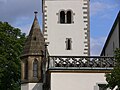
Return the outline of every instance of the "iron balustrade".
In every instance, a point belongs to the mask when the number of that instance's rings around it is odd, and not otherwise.
[[[50,69],[112,69],[115,65],[115,61],[114,57],[110,57],[98,56],[49,56],[48,59],[49,60],[48,67]]]

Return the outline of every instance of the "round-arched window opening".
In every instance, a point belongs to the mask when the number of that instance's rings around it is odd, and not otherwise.
[[[71,11],[67,11],[67,22],[69,25],[72,21],[72,15]]]
[[[60,23],[65,23],[65,13],[66,12],[62,11],[60,13]]]
[[[35,59],[33,63],[33,77],[37,78],[38,76],[38,61]]]
[[[36,41],[36,37],[34,37],[33,40]]]

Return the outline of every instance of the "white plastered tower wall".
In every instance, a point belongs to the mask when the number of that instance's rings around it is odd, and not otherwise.
[[[71,73],[65,72],[67,73],[62,73],[56,72],[58,73],[51,73],[51,90],[100,90],[98,85],[101,84],[107,84],[106,80],[105,79],[105,74],[103,73],[96,73],[98,72],[94,73],[77,73],[73,72],[75,73]],[[104,89],[107,90],[111,90],[109,89]]]
[[[89,41],[90,43],[89,36],[90,38],[89,31],[89,0],[45,0],[44,3],[43,7],[44,13],[44,31],[44,35],[45,41],[48,45],[48,51],[50,55],[51,55],[58,56],[56,55],[63,56],[88,56],[90,54],[89,47],[90,49]],[[60,24],[59,21],[59,14],[60,10],[66,10],[64,11],[71,10],[72,10],[73,14],[73,23],[69,24]],[[71,50],[66,50],[66,38],[71,38]]]

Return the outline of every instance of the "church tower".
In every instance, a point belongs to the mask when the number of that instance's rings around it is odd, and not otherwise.
[[[21,58],[21,82],[22,82],[21,86],[21,90],[42,90],[42,67],[43,57],[44,45],[45,45],[43,36],[41,32],[39,24],[37,18],[37,12],[35,12],[35,16],[34,21],[29,34],[25,43],[25,45]]]
[[[90,30],[89,23],[89,0],[43,0],[43,28],[45,41],[48,46],[48,51],[50,55],[55,56],[89,56],[90,54],[90,33],[89,28]]]

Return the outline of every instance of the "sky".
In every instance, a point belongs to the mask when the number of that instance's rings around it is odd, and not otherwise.
[[[118,13],[120,9],[120,0],[90,0],[90,46],[91,50],[90,51],[92,56],[97,55],[99,56],[104,45],[106,39],[110,31]],[[27,33],[28,34],[32,24],[34,17],[34,11],[38,11],[38,18],[40,26],[42,27],[42,11],[41,0],[0,0],[0,21],[7,22],[13,26],[14,27],[19,28],[21,29],[23,33]]]

